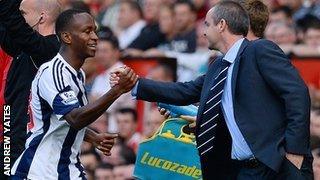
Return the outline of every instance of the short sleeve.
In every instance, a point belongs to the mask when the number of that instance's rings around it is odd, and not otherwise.
[[[70,86],[67,86],[66,88],[59,92],[58,93],[54,98],[52,103],[52,107],[55,114],[57,115],[58,119],[60,119],[74,109],[80,107],[77,97],[74,91],[72,90],[71,90]]]
[[[68,73],[62,73],[58,75],[60,76],[55,76],[54,74],[49,72],[47,73],[39,79],[39,95],[50,105],[54,113],[60,121],[62,117],[70,112],[74,109],[80,107],[79,101],[78,100],[77,95],[70,85],[71,83],[71,78],[66,75]]]

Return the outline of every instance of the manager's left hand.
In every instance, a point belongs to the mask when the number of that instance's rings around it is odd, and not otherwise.
[[[293,154],[287,153],[286,154],[286,158],[294,165],[299,169],[301,169],[302,164],[304,159],[304,156],[300,155]]]
[[[189,122],[189,127],[191,128],[195,128],[196,126],[196,116],[190,116],[182,115],[179,117]]]

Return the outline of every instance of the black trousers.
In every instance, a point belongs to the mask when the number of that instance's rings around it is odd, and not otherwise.
[[[260,162],[254,167],[250,167],[236,162],[232,162],[233,169],[229,175],[227,173],[224,179],[233,180],[312,180],[314,179],[313,174],[312,166],[313,158],[311,157],[305,157],[303,162],[301,168],[299,169],[288,160],[284,159],[279,172],[276,172],[271,169],[262,163]],[[211,178],[214,179],[216,178]]]

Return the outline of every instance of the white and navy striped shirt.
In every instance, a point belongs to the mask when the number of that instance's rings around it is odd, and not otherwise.
[[[85,129],[78,131],[71,127],[63,117],[75,108],[83,106],[87,104],[87,100],[84,86],[85,76],[83,71],[78,72],[67,63],[59,53],[52,60],[42,65],[32,83],[31,94],[31,99],[29,107],[30,121],[28,125],[28,138],[25,147],[26,148],[15,163],[11,171],[12,175],[30,179],[84,179],[84,174],[83,169],[79,159],[80,147],[83,141]]]

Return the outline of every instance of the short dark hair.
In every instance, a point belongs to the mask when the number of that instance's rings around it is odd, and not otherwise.
[[[113,165],[108,163],[102,163],[98,165],[96,169],[108,169],[112,170],[113,169]]]
[[[297,20],[296,24],[299,31],[300,30],[304,32],[305,32],[310,28],[314,29],[318,29],[317,26],[319,25],[319,21],[320,21],[317,17],[311,14],[308,14],[306,15],[302,18]]]
[[[121,108],[117,110],[117,113],[124,114],[128,114],[126,113],[132,114],[133,117],[135,122],[137,122],[137,111],[135,109],[131,108]]]
[[[281,6],[274,8],[271,12],[271,13],[275,13],[282,12],[287,16],[285,17],[292,18],[293,12],[293,11],[290,7],[286,6]]]
[[[89,155],[93,155],[98,162],[101,162],[101,158],[97,151],[95,149],[91,149],[87,151],[83,151],[81,154],[81,156]]]
[[[127,165],[134,164],[136,160],[136,156],[134,150],[125,144],[123,143],[118,144],[120,145],[120,151],[119,153],[122,158],[123,156],[124,162],[122,163],[125,163],[120,165]]]
[[[249,24],[250,23],[248,14],[244,8],[238,3],[233,1],[221,1],[214,6],[214,9],[212,17],[215,24],[217,24],[223,19],[225,20],[229,28],[230,32],[236,35],[241,35],[245,36],[248,34]]]
[[[142,19],[143,17],[143,13],[142,9],[140,5],[137,1],[129,0],[122,0],[121,3],[123,3],[128,4],[130,8],[138,12],[139,15]]]
[[[112,30],[108,27],[107,26],[103,26],[101,27],[100,27],[98,32],[97,35],[100,41],[106,41],[110,43],[114,49],[119,49],[119,43],[118,39],[114,34]]]
[[[161,61],[157,67],[162,69],[164,72],[167,78],[172,79],[172,81],[175,81],[175,71],[172,66],[168,65],[169,64],[161,63]]]
[[[258,0],[246,0],[244,4],[244,7],[247,12],[249,16],[250,22],[250,27],[253,34],[258,37],[263,37],[264,33],[265,30],[268,23],[269,17],[269,12],[268,8],[262,1]]]
[[[309,29],[316,29],[320,30],[320,19],[319,19],[315,17],[316,18],[310,18],[306,24],[305,31],[305,32]]]
[[[63,11],[58,17],[55,24],[55,29],[56,33],[60,40],[61,40],[61,34],[63,31],[67,31],[70,30],[70,27],[72,23],[74,20],[74,15],[79,14],[86,13],[88,13],[82,10],[74,9],[68,9],[70,10]]]
[[[196,13],[197,11],[195,5],[189,0],[177,0],[174,4],[174,6],[181,5],[182,4],[187,5],[192,12]]]

